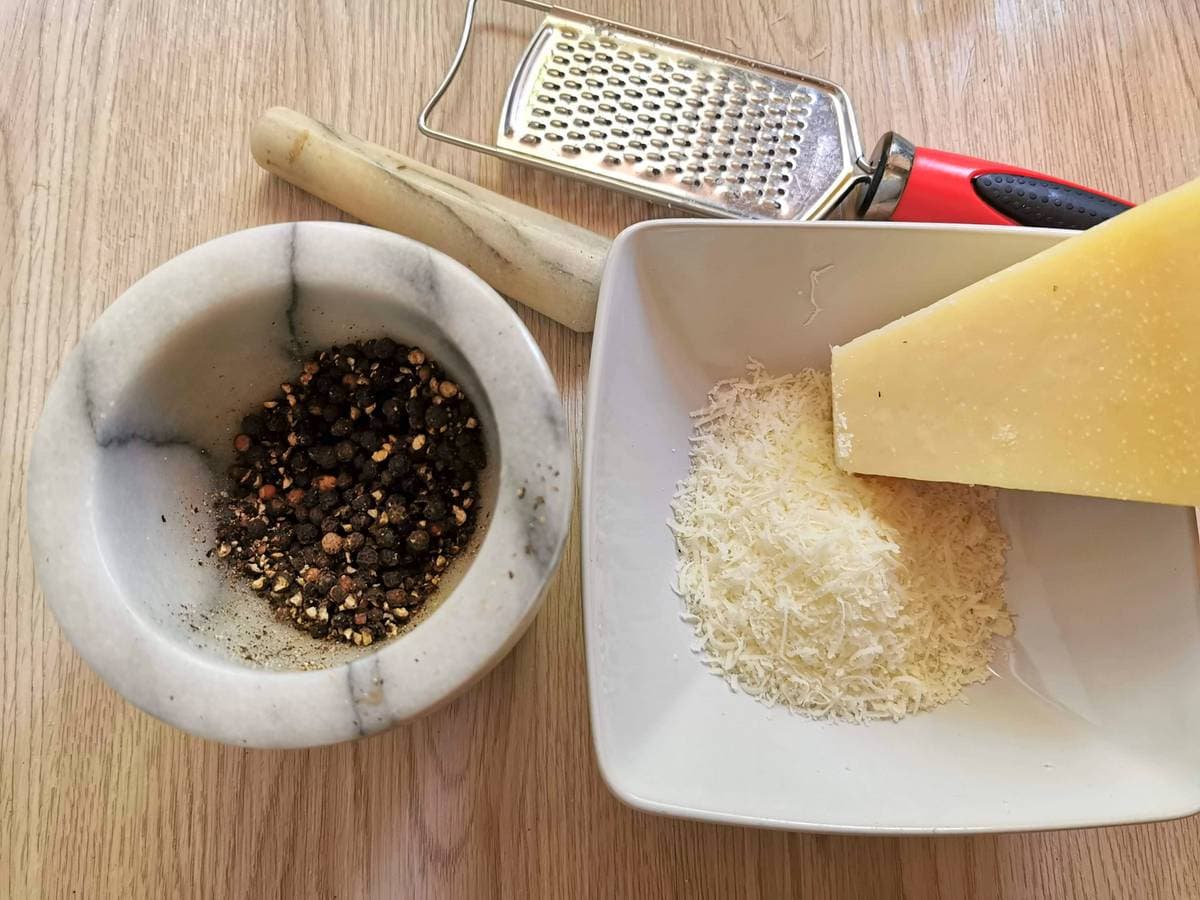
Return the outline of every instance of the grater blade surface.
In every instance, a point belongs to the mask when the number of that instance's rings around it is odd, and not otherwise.
[[[861,149],[848,97],[835,83],[635,29],[565,16],[558,10],[547,16],[531,40],[508,88],[496,144],[533,165],[542,165],[647,199],[711,216],[798,220],[826,216],[864,174],[856,165]]]

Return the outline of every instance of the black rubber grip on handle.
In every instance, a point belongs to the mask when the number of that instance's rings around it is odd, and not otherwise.
[[[1073,186],[1051,180],[1006,173],[989,173],[973,176],[973,186],[980,197],[999,212],[1021,225],[1042,227],[1085,230],[1130,208],[1126,203]]]

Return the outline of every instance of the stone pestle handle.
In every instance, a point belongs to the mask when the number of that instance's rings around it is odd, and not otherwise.
[[[253,156],[263,168],[365,222],[419,240],[463,263],[503,294],[521,302],[576,331],[587,332],[593,329],[600,278],[610,241],[604,237],[373,144],[343,133],[293,110],[275,106],[256,122],[250,139]]]

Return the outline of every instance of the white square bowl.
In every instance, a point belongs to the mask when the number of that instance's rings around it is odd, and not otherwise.
[[[965,691],[966,699],[895,723],[852,725],[812,721],[737,693],[701,665],[672,587],[677,554],[666,522],[673,493],[688,469],[689,412],[702,406],[712,383],[740,373],[751,355],[776,373],[829,366],[829,349],[1063,239],[1066,233],[1035,229],[843,223],[659,222],[627,229],[612,246],[602,288],[587,401],[583,496],[585,626],[592,723],[599,765],[610,788],[628,804],[648,811],[732,823],[835,832],[915,833],[1000,831],[1090,826],[1177,817],[1200,810],[1200,585],[1195,514],[1191,509],[1037,493],[1001,492],[1001,515],[1012,541],[1005,588],[1017,631],[996,656],[993,679]],[[815,299],[810,295],[810,272],[823,268]]]

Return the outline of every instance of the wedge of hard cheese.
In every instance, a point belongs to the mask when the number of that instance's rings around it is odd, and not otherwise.
[[[836,459],[844,469],[854,472],[1187,505],[1200,505],[1200,180],[1194,181],[832,351]]]

